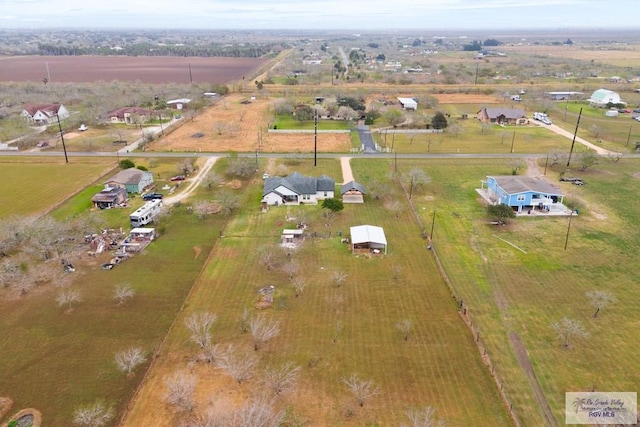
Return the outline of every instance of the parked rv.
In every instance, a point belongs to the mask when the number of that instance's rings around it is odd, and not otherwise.
[[[162,208],[162,200],[158,199],[154,199],[156,200],[147,201],[143,206],[139,208],[130,215],[130,220],[131,226],[135,228],[140,227],[153,222],[160,212]]]

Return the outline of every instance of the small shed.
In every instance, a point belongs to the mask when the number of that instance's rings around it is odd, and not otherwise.
[[[342,199],[343,203],[364,203],[364,194],[366,194],[364,187],[360,184],[355,181],[351,181],[341,186],[341,191]]]
[[[304,230],[302,229],[283,229],[281,237],[281,246],[290,248],[294,248],[303,240],[303,236]]]
[[[362,251],[377,253],[384,252],[386,255],[387,251],[387,240],[383,228],[381,227],[369,225],[353,226],[350,229],[352,248],[352,252],[364,252]]]
[[[111,187],[107,186],[102,190],[93,196],[91,200],[95,208],[102,209],[110,209],[126,203],[128,199],[128,195],[126,189],[121,187]]]
[[[410,98],[399,97],[397,98],[403,109],[408,110],[417,110],[417,102],[414,98]]]

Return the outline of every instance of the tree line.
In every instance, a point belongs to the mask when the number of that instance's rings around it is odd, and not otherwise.
[[[240,44],[215,44],[195,46],[179,45],[160,45],[152,43],[139,43],[125,46],[119,49],[106,48],[102,46],[73,46],[48,43],[39,43],[37,49],[33,54],[49,56],[76,56],[87,55],[110,56],[162,56],[185,57],[226,57],[249,58],[258,58],[266,55],[279,53],[284,47],[280,44],[275,43],[259,44],[246,43]]]

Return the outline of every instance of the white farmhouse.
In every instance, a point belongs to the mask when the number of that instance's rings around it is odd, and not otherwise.
[[[333,198],[335,193],[335,181],[326,175],[323,175],[317,178],[304,176],[299,173],[295,172],[286,177],[272,177],[264,179],[264,186],[262,203],[263,207],[267,205],[287,205],[316,204],[321,200],[328,198]]]
[[[40,125],[45,125],[57,122],[58,118],[62,120],[69,117],[69,111],[61,104],[30,104],[25,106],[25,107],[21,114],[29,123]]]
[[[619,94],[613,91],[605,89],[599,89],[594,91],[588,101],[592,105],[598,107],[606,107],[608,103],[614,104],[618,104],[622,103],[621,99]]]

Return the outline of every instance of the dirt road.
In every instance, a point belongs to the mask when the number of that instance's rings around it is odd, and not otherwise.
[[[163,200],[163,205],[170,205],[175,203],[180,202],[189,197],[198,186],[202,182],[218,159],[218,157],[208,157],[205,163],[194,177],[187,181],[188,184],[186,189],[182,191],[178,194],[168,197]]]
[[[606,155],[613,154],[613,152],[600,147],[580,137],[576,136],[576,141],[585,146],[596,151],[600,155]],[[566,137],[573,140],[573,134],[563,129],[558,126],[553,124],[549,125],[542,125],[534,121],[531,122],[539,126],[543,126],[556,133],[559,135]]]

